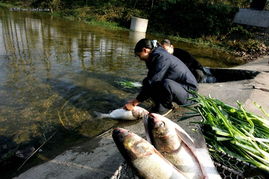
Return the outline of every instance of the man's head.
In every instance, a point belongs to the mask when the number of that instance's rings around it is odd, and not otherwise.
[[[173,54],[174,50],[174,48],[170,41],[171,40],[165,39],[161,41],[161,45],[164,49],[168,51],[168,53]]]
[[[139,57],[141,61],[142,60],[145,61],[149,58],[149,54],[150,54],[153,48],[153,45],[151,40],[144,38],[137,42],[137,43],[134,50],[135,55]]]

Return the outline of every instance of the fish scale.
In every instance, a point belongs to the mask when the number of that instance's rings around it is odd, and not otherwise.
[[[149,115],[148,119],[144,121],[146,132],[151,142],[156,148],[163,156],[180,170],[188,178],[207,178],[216,179],[221,178],[216,169],[206,149],[201,149],[198,151],[195,147],[193,141],[190,137],[182,128],[172,121],[160,115],[154,113]],[[199,156],[204,155],[206,156]]]

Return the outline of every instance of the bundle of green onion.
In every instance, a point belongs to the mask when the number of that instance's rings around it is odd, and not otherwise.
[[[201,123],[204,129],[204,135],[207,142],[212,148],[216,150],[221,151],[264,170],[269,171],[269,120],[246,111],[238,101],[238,108],[230,106],[217,99],[196,94],[197,98],[192,99],[198,103],[189,109],[200,114],[203,119]],[[262,107],[256,104],[267,118],[269,114],[264,111]]]
[[[129,81],[125,80],[121,80],[123,81],[119,81],[115,82],[117,83],[123,87],[124,88],[138,88],[142,86],[142,84],[138,82]]]

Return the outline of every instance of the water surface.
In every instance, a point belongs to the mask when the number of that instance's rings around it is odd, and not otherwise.
[[[0,135],[10,138],[18,144],[25,143],[41,137],[41,142],[49,137],[52,132],[60,130],[73,131],[79,136],[93,137],[122,122],[106,119],[98,120],[94,119],[94,111],[107,112],[122,106],[130,99],[136,96],[136,91],[126,90],[116,83],[124,79],[136,81],[141,81],[147,72],[144,63],[138,60],[133,53],[134,45],[140,37],[135,33],[127,31],[110,30],[77,22],[61,19],[40,13],[22,12],[14,12],[0,8]],[[211,49],[202,49],[183,43],[175,43],[174,45],[185,49],[191,52],[203,65],[217,67],[227,67],[233,65],[231,57]],[[160,40],[161,37],[149,36]]]

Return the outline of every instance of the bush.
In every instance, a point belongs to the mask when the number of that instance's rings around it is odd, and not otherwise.
[[[226,42],[226,45],[230,47],[232,51],[243,52],[247,54],[263,54],[263,50],[264,51],[267,49],[265,45],[262,43],[256,40],[250,39],[246,40],[242,40],[238,41],[234,40],[233,41],[231,40]]]
[[[230,30],[225,36],[227,36],[224,38],[232,40],[241,39],[245,39],[245,40],[253,37],[253,34],[242,26],[240,25],[235,25],[237,26],[233,26]]]
[[[238,8],[234,8],[223,4],[210,4],[203,2],[198,2],[194,0],[181,0],[174,3],[168,3],[165,1],[154,8],[150,17],[149,26],[156,31],[168,34],[177,35],[188,37],[199,37],[209,35],[217,35],[226,33],[230,30],[235,13],[238,11]]]

